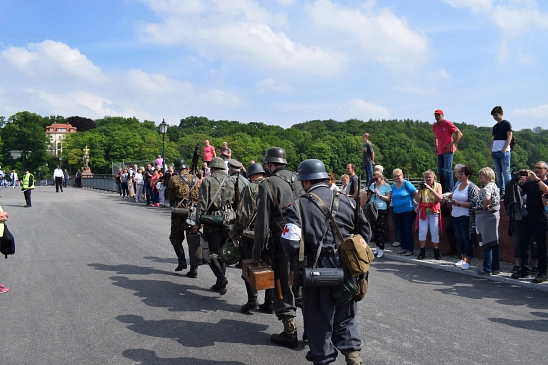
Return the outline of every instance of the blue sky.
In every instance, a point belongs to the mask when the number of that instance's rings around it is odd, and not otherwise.
[[[433,110],[441,108],[449,120],[483,126],[494,125],[490,110],[500,104],[515,130],[547,126],[548,102],[548,2],[529,0],[404,0],[350,1],[316,0],[96,0],[92,1],[58,0],[0,0],[0,117],[26,110],[43,115],[81,116],[96,119],[109,114],[178,124],[180,119],[193,115],[244,122],[261,122],[284,127],[314,119],[413,119],[433,122]]]

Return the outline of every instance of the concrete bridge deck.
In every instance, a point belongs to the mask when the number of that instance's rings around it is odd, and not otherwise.
[[[209,268],[201,266],[197,280],[175,273],[176,260],[169,240],[169,209],[146,207],[112,193],[68,187],[63,193],[56,193],[53,186],[39,186],[32,192],[33,208],[23,208],[24,198],[19,188],[0,189],[0,204],[9,214],[8,226],[16,238],[17,254],[0,260],[0,281],[12,290],[0,296],[0,364],[305,364],[306,342],[294,350],[273,346],[269,341],[270,334],[281,330],[282,326],[273,315],[240,313],[239,308],[245,301],[245,291],[238,269],[228,268],[228,293],[222,297],[208,289],[215,280]],[[514,281],[463,275],[449,264],[434,266],[430,261],[419,264],[413,260],[397,261],[389,254],[373,263],[369,293],[359,307],[358,323],[363,345],[362,356],[367,364],[493,364],[544,363],[544,334],[548,329],[548,296],[543,285],[526,288]],[[302,316],[298,314],[298,326],[302,329]],[[345,364],[340,356],[335,364]]]

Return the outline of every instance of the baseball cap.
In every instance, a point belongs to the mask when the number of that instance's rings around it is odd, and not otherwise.
[[[435,110],[434,114],[437,114],[444,115],[443,111],[440,109],[436,109],[438,110]]]

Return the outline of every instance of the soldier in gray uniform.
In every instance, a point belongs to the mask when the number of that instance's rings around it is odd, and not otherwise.
[[[167,195],[172,207],[183,208],[188,208],[197,202],[197,198],[199,186],[199,180],[194,176],[189,174],[186,170],[187,166],[183,158],[179,158],[174,161],[174,166],[178,173],[170,178],[167,189]],[[186,217],[171,214],[171,231],[169,239],[173,246],[178,259],[178,265],[175,271],[181,271],[187,268],[186,258],[182,244],[185,238],[185,232],[190,233],[190,228],[186,223]],[[186,275],[192,277],[197,277],[197,267],[191,267],[191,269]]]
[[[204,217],[201,217],[204,215],[216,217],[223,217],[227,211],[231,210],[234,199],[235,188],[234,184],[230,178],[226,173],[223,159],[215,157],[210,161],[211,175],[204,178],[201,184],[198,195],[197,217],[196,224],[193,228],[193,233],[197,233]],[[226,264],[219,259],[219,252],[221,247],[226,241],[227,237],[221,226],[215,226],[211,224],[204,224],[203,235],[209,247],[210,257],[209,266],[217,278],[216,282],[210,289],[219,292],[222,296],[227,292],[226,288],[228,281],[225,275],[226,268]]]
[[[242,163],[234,159],[230,159],[227,161],[228,169],[228,174],[232,180],[235,186],[238,186],[239,192],[241,194],[244,188],[249,184],[249,180],[241,173]]]
[[[240,243],[240,249],[242,256],[242,260],[251,259],[254,240],[251,234],[254,230],[257,209],[256,208],[259,185],[264,178],[266,174],[262,166],[258,163],[253,163],[248,167],[246,176],[252,181],[244,187],[242,192],[237,210],[237,218],[229,235],[233,239],[238,239]],[[258,305],[257,291],[248,282],[244,280],[248,297],[247,303],[243,304],[241,307],[242,312],[248,312],[252,309],[257,309],[272,314],[274,290],[270,289],[265,291],[265,300],[264,304]]]
[[[265,169],[270,176],[264,179],[259,186],[258,193],[254,243],[252,255],[254,260],[258,262],[261,258],[265,259],[263,254],[266,250],[270,260],[266,262],[271,265],[275,273],[274,311],[279,320],[283,321],[284,329],[283,333],[271,335],[271,341],[280,345],[292,348],[297,348],[298,344],[297,330],[295,321],[296,311],[296,304],[300,305],[300,288],[291,286],[289,282],[289,258],[284,253],[280,243],[281,234],[285,223],[286,207],[296,199],[302,191],[301,185],[297,180],[297,174],[287,169],[286,151],[278,147],[272,147],[267,150],[263,161]]]
[[[314,192],[329,208],[331,213],[335,213],[334,219],[343,237],[347,239],[354,231],[355,219],[355,203],[346,196],[330,190],[326,182],[328,175],[322,161],[313,159],[304,161],[298,166],[299,177],[307,194],[299,198],[301,216],[296,210],[295,203],[288,207],[288,214],[281,241],[283,248],[290,257],[298,256],[301,236],[304,242],[304,251],[308,267],[313,267],[316,261],[318,250],[322,244],[317,267],[335,268],[343,266],[335,249],[337,238],[330,221],[308,195]],[[306,356],[307,360],[322,365],[335,362],[339,351],[344,354],[347,365],[363,364],[359,354],[361,346],[356,320],[357,304],[355,300],[338,305],[332,294],[335,288],[330,286],[303,286],[303,312],[307,326],[308,343],[310,350]],[[360,234],[368,242],[371,235],[370,227],[360,208]],[[352,275],[345,269],[345,279],[350,279]],[[300,216],[306,223],[303,227]]]

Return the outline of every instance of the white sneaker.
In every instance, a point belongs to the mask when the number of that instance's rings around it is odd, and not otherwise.
[[[384,255],[384,250],[383,250],[379,248],[378,247],[376,253],[377,258],[382,258]]]
[[[392,243],[392,247],[400,247],[400,242],[396,241]]]
[[[465,262],[463,260],[459,260],[458,262],[454,264],[456,267],[462,267]]]
[[[471,266],[469,266],[471,265],[465,262],[462,266],[461,268],[462,270],[466,270],[470,269]]]

